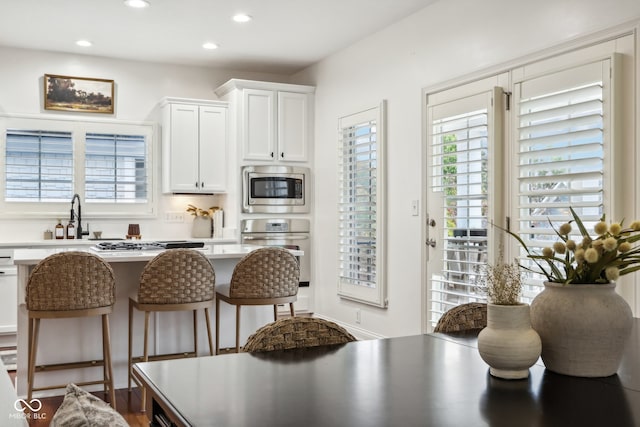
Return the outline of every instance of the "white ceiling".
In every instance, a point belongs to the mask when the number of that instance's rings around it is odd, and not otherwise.
[[[291,74],[427,6],[437,0],[149,0],[151,6],[145,9],[134,9],[124,6],[123,0],[1,0],[0,5],[0,45],[14,47],[158,62],[231,69]],[[244,24],[233,23],[231,16],[239,11],[253,16],[252,22]],[[87,48],[76,47],[75,40],[89,39],[94,45]],[[202,44],[207,41],[219,44],[219,49],[209,51],[202,48]]]

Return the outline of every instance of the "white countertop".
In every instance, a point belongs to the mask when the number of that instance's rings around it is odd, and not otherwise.
[[[90,252],[98,255],[110,263],[117,262],[138,262],[151,260],[163,250],[138,250],[106,251],[95,250],[91,248],[50,247],[48,248],[24,249],[18,249],[14,250],[13,260],[14,264],[21,265],[34,265],[43,259],[53,254],[69,251],[81,251]],[[226,259],[241,258],[248,253],[261,247],[254,245],[228,244],[208,244],[199,250],[209,259]],[[304,252],[300,250],[289,250],[294,256],[303,256]]]
[[[116,241],[141,242],[168,241],[178,240],[197,241],[201,241],[207,244],[217,244],[238,243],[238,239],[234,238],[185,238],[158,238],[139,240],[130,240],[115,238],[113,240],[107,239],[96,240],[88,239],[61,239],[26,241],[0,241],[0,249],[5,248],[11,248],[15,249],[22,248],[45,248],[58,247],[62,248],[69,247],[73,247],[92,246],[101,242],[118,242]]]

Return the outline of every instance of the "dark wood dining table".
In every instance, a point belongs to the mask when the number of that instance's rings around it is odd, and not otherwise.
[[[366,426],[465,426],[598,426],[607,427],[640,426],[640,319],[635,319],[631,337],[618,374],[603,378],[583,378],[566,376],[547,371],[541,361],[530,368],[530,377],[524,380],[503,380],[492,377],[476,349],[476,336],[432,334],[353,342],[339,346],[249,354],[245,353],[135,364],[134,371],[149,390],[149,417],[162,416],[179,426],[343,426],[347,427]]]

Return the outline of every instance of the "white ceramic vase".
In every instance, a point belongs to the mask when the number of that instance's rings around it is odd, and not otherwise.
[[[545,288],[531,303],[531,323],[542,339],[542,359],[547,369],[561,374],[584,377],[601,377],[613,375],[617,372],[632,325],[632,312],[628,304],[615,290],[616,283],[586,285],[582,284],[568,285],[557,283],[545,282]]]
[[[192,237],[197,238],[210,238],[212,235],[212,221],[210,217],[206,216],[196,216],[193,221],[192,232]]]
[[[478,337],[478,349],[481,357],[490,367],[490,374],[495,377],[507,379],[522,379],[529,377],[529,369],[539,358],[541,351],[541,340],[538,334],[532,329],[530,321],[530,308],[529,304],[509,305],[498,305],[489,303],[487,314],[487,327],[482,330]]]

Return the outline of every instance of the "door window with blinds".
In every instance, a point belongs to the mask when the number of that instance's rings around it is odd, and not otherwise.
[[[520,236],[530,249],[539,254],[543,246],[551,246],[558,238],[552,226],[556,228],[571,219],[569,207],[573,207],[584,223],[587,229],[591,230],[610,204],[608,200],[611,168],[605,162],[611,158],[610,146],[611,124],[613,111],[611,107],[611,79],[612,59],[590,63],[515,83],[514,92],[517,156],[517,216],[515,225]],[[525,283],[525,303],[529,301],[542,290],[543,276],[527,272]],[[520,249],[521,262],[535,271],[536,265],[526,257],[524,250]]]
[[[338,232],[339,236],[338,261],[338,293],[341,297],[382,307],[387,307],[386,286],[384,268],[385,195],[384,164],[385,140],[384,128],[385,106],[384,101],[380,106],[351,115],[339,118],[339,146],[338,163],[339,171]]]
[[[635,166],[634,159],[629,157],[635,136],[624,123],[634,123],[633,97],[621,90],[621,81],[613,81],[635,73],[622,61],[623,51],[631,57],[634,46],[633,36],[622,36],[614,42],[606,42],[517,67],[495,76],[427,94],[426,191],[428,213],[425,256],[428,281],[424,307],[427,331],[434,326],[442,313],[459,304],[484,300],[485,296],[475,291],[479,268],[487,262],[494,262],[502,243],[506,263],[516,257],[523,267],[524,288],[522,301],[528,303],[543,289],[544,277],[519,243],[491,224],[496,224],[517,234],[534,254],[558,240],[555,229],[572,218],[569,207],[574,209],[590,231],[605,213],[608,219],[624,217],[619,211],[629,212],[635,202],[633,177],[628,176],[623,165]],[[502,88],[504,95],[476,90],[492,81]],[[573,226],[574,238],[579,239],[579,230]],[[626,112],[616,105],[626,105]]]
[[[68,204],[75,193],[81,194],[85,215],[91,215],[91,203],[100,203],[99,214],[109,216],[150,214],[155,210],[151,194],[152,183],[149,171],[152,170],[151,153],[153,126],[116,123],[101,123],[43,119],[4,117],[1,121],[3,129],[5,159],[2,173],[5,191],[1,203],[3,215],[68,215]]]
[[[428,316],[432,326],[444,312],[460,304],[486,300],[485,295],[477,291],[477,284],[482,266],[488,261],[492,231],[488,226],[493,220],[497,181],[492,173],[499,167],[500,152],[495,147],[496,106],[501,104],[502,90],[492,89],[484,92],[439,103],[431,103],[428,107],[428,190],[427,201],[429,220],[428,241],[432,247],[429,251],[429,299]]]

